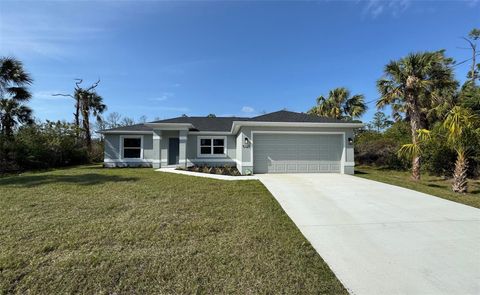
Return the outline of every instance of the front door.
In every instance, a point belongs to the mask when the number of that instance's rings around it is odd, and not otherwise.
[[[168,165],[172,165],[179,164],[179,138],[169,138],[168,160]]]

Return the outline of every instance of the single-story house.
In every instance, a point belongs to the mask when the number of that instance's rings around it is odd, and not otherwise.
[[[315,116],[309,114],[286,111],[279,111],[249,118],[241,117],[193,117],[185,116],[99,131],[104,135],[105,142],[104,163],[105,167],[118,167],[135,166],[159,168],[198,165],[221,166],[227,165],[236,166],[241,174],[264,173],[295,173],[322,172],[354,174],[354,155],[353,144],[354,130],[363,126],[362,123]]]

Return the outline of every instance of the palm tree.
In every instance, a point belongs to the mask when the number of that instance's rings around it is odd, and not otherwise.
[[[33,124],[32,114],[32,110],[28,107],[15,100],[11,99],[0,99],[0,118],[1,134],[9,138],[13,135],[13,127],[19,124]]]
[[[102,120],[101,114],[106,110],[106,106],[103,102],[103,98],[94,91],[90,90],[78,89],[75,93],[75,98],[78,99],[79,107],[82,117],[82,125],[85,136],[86,144],[88,149],[91,150],[91,135],[90,116],[93,115],[98,121]]]
[[[22,123],[28,123],[32,122],[31,115],[32,111],[26,106],[22,104],[30,99],[31,95],[27,88],[33,81],[30,75],[24,70],[23,65],[20,61],[10,57],[0,58],[0,124],[2,135],[11,136],[16,125]]]
[[[457,82],[453,79],[453,73],[451,67],[453,60],[445,56],[443,51],[432,52],[413,53],[397,61],[392,61],[385,66],[384,72],[385,76],[377,81],[377,87],[381,96],[377,102],[377,108],[381,109],[387,105],[391,105],[396,113],[404,113],[406,118],[410,123],[412,139],[412,145],[418,145],[418,130],[427,128],[427,115],[428,111],[435,107],[444,103],[448,98],[452,96],[457,86]],[[415,180],[420,180],[421,154],[416,154],[412,159],[412,178]]]
[[[322,116],[340,119],[351,118],[357,118],[366,113],[367,107],[364,101],[364,96],[359,94],[350,96],[350,91],[346,88],[340,87],[329,91],[328,97],[321,96],[317,98],[317,105],[308,111],[309,114],[313,114],[318,116]]]
[[[453,148],[457,154],[453,176],[452,191],[460,193],[466,193],[468,186],[467,178],[468,162],[468,153],[472,147],[471,145],[475,144],[473,139],[475,128],[479,127],[480,118],[471,110],[460,106],[455,106],[448,114],[443,124],[443,126],[447,132],[447,141]]]

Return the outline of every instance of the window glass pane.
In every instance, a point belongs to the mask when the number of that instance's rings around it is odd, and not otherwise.
[[[224,148],[223,146],[221,147],[214,147],[214,154],[224,154]]]
[[[141,146],[141,138],[124,138],[124,147],[136,147],[140,148]]]
[[[224,139],[214,139],[213,141],[213,145],[216,146],[223,146],[224,144]]]
[[[205,147],[201,147],[201,154],[211,154],[211,147],[209,146]]]
[[[211,144],[211,139],[201,139],[200,141],[200,145],[203,146],[207,145],[208,146],[212,145]]]
[[[124,158],[140,158],[141,152],[141,150],[139,149],[124,149]]]

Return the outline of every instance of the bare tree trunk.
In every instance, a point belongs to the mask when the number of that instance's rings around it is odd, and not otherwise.
[[[476,76],[476,54],[477,56],[476,48],[476,44],[472,44],[471,42],[472,52],[472,59],[471,72],[472,86],[475,86],[477,77]]]
[[[421,127],[421,116],[419,107],[415,96],[413,86],[416,81],[416,77],[407,77],[407,94],[406,92],[407,99],[407,107],[409,110],[411,131],[412,137],[412,143],[417,146],[418,143],[418,136],[417,132]],[[417,154],[413,156],[412,163],[412,180],[416,181],[420,180],[421,156]]]
[[[467,172],[468,166],[468,160],[464,152],[459,151],[457,154],[457,160],[456,158],[455,168],[453,176],[452,190],[457,193],[466,193],[468,188]]]
[[[89,113],[87,101],[82,104],[87,104],[87,106],[83,106],[82,108],[83,124],[83,129],[85,133],[85,135],[86,145],[89,152],[91,152],[92,145],[91,142],[91,137],[89,119]]]
[[[80,137],[79,130],[80,132],[80,100],[79,102],[80,98],[78,97],[76,97],[75,111],[74,116],[74,120],[76,136],[77,140],[78,141]]]

